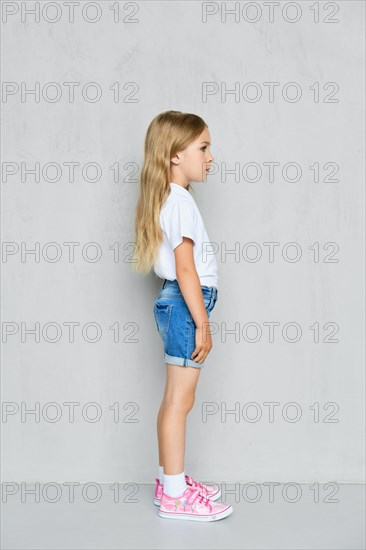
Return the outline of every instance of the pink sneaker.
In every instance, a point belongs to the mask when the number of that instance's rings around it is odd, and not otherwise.
[[[205,497],[215,501],[221,497],[221,491],[218,485],[215,484],[211,485],[204,485],[194,480],[190,476],[186,474],[185,478],[187,485],[200,489],[200,494]],[[154,504],[160,505],[161,498],[163,491],[163,484],[161,484],[159,478],[155,478],[156,483],[154,497]]]
[[[225,518],[233,512],[233,508],[230,504],[226,504],[215,502],[201,495],[199,489],[189,486],[180,497],[170,497],[163,492],[159,510],[159,516],[170,519],[178,519],[200,521],[216,521]]]

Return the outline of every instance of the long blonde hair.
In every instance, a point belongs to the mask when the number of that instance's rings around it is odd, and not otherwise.
[[[162,240],[162,233],[159,216],[161,208],[169,195],[170,189],[171,158],[178,152],[184,149],[203,132],[207,126],[203,119],[197,115],[170,110],[159,114],[151,121],[146,134],[144,148],[144,159],[140,179],[140,193],[135,212],[135,248],[132,258],[131,268],[135,271],[147,274],[153,266]],[[191,192],[192,188],[188,183],[187,190]]]

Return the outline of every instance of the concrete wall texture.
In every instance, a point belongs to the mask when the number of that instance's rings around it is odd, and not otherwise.
[[[156,420],[165,382],[162,343],[154,323],[152,306],[162,282],[152,272],[145,277],[131,271],[130,261],[134,240],[134,216],[146,128],[159,112],[171,109],[200,114],[209,126],[216,163],[206,183],[193,183],[196,201],[215,249],[219,270],[218,301],[212,316],[213,348],[199,377],[195,406],[187,418],[186,471],[203,480],[304,482],[362,481],[364,477],[364,94],[364,2],[200,2],[196,1],[82,2],[71,6],[64,2],[2,2],[2,8],[2,409],[2,478],[9,481],[153,481],[158,463]]]

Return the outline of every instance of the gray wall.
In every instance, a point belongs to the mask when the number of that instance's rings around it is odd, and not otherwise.
[[[2,104],[3,220],[3,358],[2,381],[3,415],[3,479],[13,481],[152,481],[157,472],[156,418],[165,382],[162,344],[154,322],[152,305],[161,283],[152,273],[145,277],[132,272],[129,262],[144,138],[148,124],[157,113],[169,109],[198,113],[209,123],[216,168],[206,184],[194,183],[195,197],[212,241],[216,242],[219,271],[219,298],[212,316],[214,345],[199,379],[195,405],[187,424],[186,471],[201,480],[254,481],[361,481],[363,477],[364,327],[364,103],[363,2],[320,3],[318,22],[310,1],[295,4],[302,10],[296,22],[293,4],[281,3],[270,22],[269,8],[257,1],[258,21],[252,21],[255,9],[225,18],[223,3],[155,2],[120,4],[120,22],[113,22],[112,2],[99,2],[100,19],[91,24],[96,12],[91,5],[82,15],[83,2],[76,8],[73,23],[63,2],[40,14],[39,21],[18,11],[2,18],[2,76],[7,85]],[[31,90],[40,85],[40,99],[20,93],[22,84]],[[73,103],[69,100],[67,82],[79,82]],[[83,87],[94,81],[103,93],[94,103],[95,89]],[[65,163],[79,163],[72,180]],[[111,87],[119,82],[120,99],[116,103]],[[26,331],[39,324],[39,341]],[[23,170],[33,169],[39,163],[39,180]],[[76,402],[74,421],[69,420],[70,402]],[[73,262],[69,257],[70,242],[77,243]],[[58,82],[61,95],[54,103],[56,88],[46,84]],[[77,323],[72,342],[68,323]],[[268,163],[277,163],[272,178]],[[275,403],[273,420],[268,403]],[[269,83],[276,83],[272,99]],[[269,325],[276,322],[272,339]],[[39,408],[36,416],[26,412]],[[224,93],[236,88],[237,95]],[[119,165],[119,177],[112,167]]]

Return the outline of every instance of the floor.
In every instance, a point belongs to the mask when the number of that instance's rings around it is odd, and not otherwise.
[[[227,492],[221,500],[232,504],[235,510],[229,517],[215,522],[202,523],[159,518],[158,507],[152,503],[153,485],[132,483],[126,484],[76,484],[74,488],[74,499],[70,484],[62,483],[58,484],[38,485],[34,494],[35,483],[20,485],[5,483],[2,488],[2,550],[38,549],[106,550],[113,549],[254,549],[353,550],[365,548],[365,486],[360,484],[341,484],[336,487],[318,484],[290,486],[286,487],[282,484],[275,487],[272,500],[268,484],[258,484],[245,492],[245,486],[237,484],[235,493],[233,484],[224,484]]]

